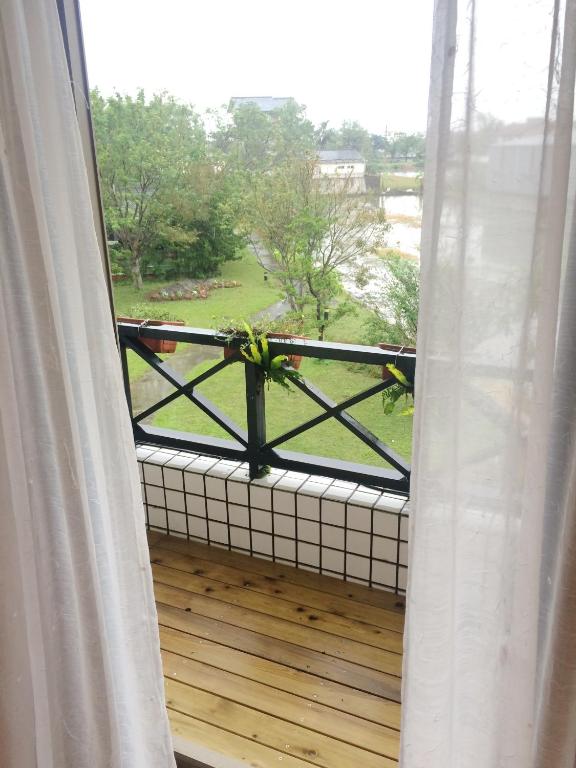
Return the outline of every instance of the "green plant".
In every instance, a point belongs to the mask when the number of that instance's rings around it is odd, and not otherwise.
[[[157,308],[152,305],[143,303],[138,303],[131,306],[128,310],[128,316],[136,318],[140,318],[167,322],[180,321],[180,318],[165,310]]]
[[[382,395],[383,408],[385,415],[391,415],[394,411],[397,402],[403,395],[407,403],[409,398],[413,401],[401,412],[401,415],[412,415],[414,412],[414,384],[408,380],[404,373],[392,363],[389,363],[385,366],[396,380],[395,384],[385,390]]]
[[[381,258],[386,267],[388,279],[384,294],[370,297],[370,305],[373,313],[365,323],[365,341],[369,344],[376,344],[380,342],[387,342],[393,344],[414,346],[416,342],[419,304],[419,265],[402,257],[399,252],[391,251]]]
[[[283,365],[289,358],[285,355],[279,355],[271,357],[266,333],[257,333],[248,324],[244,323],[244,328],[248,341],[240,347],[240,352],[247,360],[262,369],[266,383],[274,382],[290,391],[289,382],[301,379],[301,375],[296,371]]]

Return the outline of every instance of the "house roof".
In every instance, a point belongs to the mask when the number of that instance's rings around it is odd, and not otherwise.
[[[230,102],[230,110],[244,105],[251,104],[257,106],[262,112],[270,112],[276,109],[281,109],[293,100],[292,97],[252,96],[244,96],[240,97],[231,97]]]
[[[364,162],[364,159],[360,152],[354,149],[340,149],[336,150],[318,150],[318,156],[320,163],[331,163],[343,161],[352,162]]]

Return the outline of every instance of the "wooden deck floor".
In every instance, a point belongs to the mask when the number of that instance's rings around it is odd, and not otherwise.
[[[151,533],[149,540],[154,577],[168,709],[177,750],[197,759],[210,752],[222,755],[222,765],[269,768],[280,764],[286,768],[397,768],[399,743],[403,613],[402,603],[394,595],[181,539]]]

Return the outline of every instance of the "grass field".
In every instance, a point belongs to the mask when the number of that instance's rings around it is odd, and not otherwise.
[[[180,317],[190,326],[210,328],[218,327],[224,317],[248,318],[282,298],[279,289],[272,280],[264,282],[263,271],[252,254],[247,251],[241,260],[224,264],[222,278],[242,282],[241,287],[214,291],[206,300],[163,302],[155,302],[154,306]],[[335,421],[331,419],[283,445],[285,449],[381,466],[385,465],[371,450]],[[380,370],[333,361],[303,360],[301,373],[336,401],[340,401],[374,384]],[[402,456],[409,458],[412,438],[412,418],[400,415],[404,405],[399,404],[394,414],[385,417],[379,394],[351,409],[350,413]],[[272,385],[266,394],[267,434],[271,439],[321,412],[320,408],[299,391],[286,392],[277,385]],[[243,364],[233,364],[200,386],[198,390],[207,396],[239,425],[246,428]],[[157,414],[154,425],[212,436],[229,437],[226,433],[188,401],[180,398]],[[369,311],[358,305],[356,312],[347,315],[328,327],[326,335],[328,340],[363,344],[365,322]],[[127,314],[132,305],[146,301],[146,295],[167,283],[146,283],[144,292],[139,293],[126,284],[115,284],[116,314]],[[130,373],[132,384],[150,370],[144,361],[129,352]],[[191,379],[215,363],[208,360],[194,367],[186,375]]]
[[[380,182],[382,190],[387,190],[399,192],[405,192],[412,191],[417,194],[421,191],[423,182],[422,183],[422,178],[401,176],[393,173],[382,173]]]
[[[286,449],[380,466],[386,466],[371,450],[336,421],[330,419],[281,446]],[[359,370],[345,363],[304,359],[300,371],[303,375],[336,401],[341,401],[375,384],[380,370]],[[410,457],[412,437],[412,418],[400,414],[405,405],[400,402],[391,416],[384,415],[379,394],[351,408],[348,412],[366,426],[398,453],[406,458]],[[289,393],[277,385],[272,384],[266,393],[266,413],[267,437],[271,439],[321,413],[322,409],[295,388]],[[246,428],[245,405],[245,388],[242,364],[233,364],[199,386],[198,391],[206,395],[241,427]],[[219,437],[230,437],[188,401],[181,398],[160,411],[154,421],[156,426],[188,431]],[[196,376],[212,366],[214,361],[207,361],[190,370],[189,377]]]
[[[278,287],[272,280],[264,281],[264,271],[251,251],[246,250],[240,260],[224,263],[221,276],[223,280],[235,280],[241,283],[240,287],[232,288],[218,289],[210,293],[205,300],[187,300],[156,302],[147,302],[147,295],[168,284],[165,282],[146,282],[143,291],[137,291],[128,283],[115,283],[114,288],[114,298],[116,314],[128,316],[132,305],[147,303],[162,312],[169,312],[176,317],[185,321],[187,326],[205,328],[217,328],[225,317],[248,317],[265,309],[282,298]],[[135,381],[149,369],[145,362],[135,355],[129,354],[131,380]]]

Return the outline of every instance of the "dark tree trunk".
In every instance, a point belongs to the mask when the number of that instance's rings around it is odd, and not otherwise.
[[[141,271],[141,261],[139,253],[132,253],[131,271],[132,277],[132,283],[134,288],[140,292],[143,288],[143,283]]]
[[[322,304],[317,298],[316,303],[316,321],[319,335],[318,336],[319,341],[324,341],[325,327]]]

